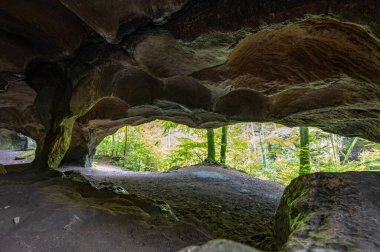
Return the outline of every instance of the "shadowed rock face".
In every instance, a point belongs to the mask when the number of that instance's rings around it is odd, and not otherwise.
[[[3,128],[19,132],[32,138],[42,143],[45,136],[45,131],[44,127],[40,121],[40,118],[33,103],[36,96],[36,92],[24,82],[20,80],[21,76],[18,77],[4,76],[4,81],[8,84],[5,92],[0,93],[0,128]]]
[[[273,121],[292,126],[315,126],[330,132],[350,136],[359,136],[379,142],[380,105],[380,29],[379,4],[375,1],[279,1],[246,0],[208,1],[191,0],[97,1],[47,0],[29,1],[17,0],[0,3],[0,127],[11,129],[32,137],[39,143],[36,160],[37,166],[55,168],[64,160],[84,164],[90,160],[97,144],[106,136],[126,124],[137,125],[157,119],[169,120],[200,128],[210,128],[240,121]]]
[[[380,173],[362,172],[350,172],[338,174],[320,173],[298,177],[286,189],[276,213],[276,218],[274,230],[274,238],[277,243],[277,247],[287,251],[378,251],[380,238],[378,217],[380,211],[378,182],[380,177]]]

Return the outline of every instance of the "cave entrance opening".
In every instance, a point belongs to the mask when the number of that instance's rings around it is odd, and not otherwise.
[[[34,160],[35,152],[37,147],[37,143],[31,138],[15,131],[10,130],[2,128],[0,130],[0,165],[8,166],[11,165],[29,164]]]
[[[124,126],[113,134],[106,137],[97,147],[94,159],[94,166],[99,169],[115,169],[139,172],[160,172],[172,170],[201,163],[207,159],[207,129],[196,129],[171,122],[158,120],[138,126]],[[291,128],[273,123],[240,123],[228,126],[226,156],[225,165],[242,171],[256,177],[287,184],[293,179],[300,175],[300,128]],[[310,172],[334,172],[376,170],[380,170],[380,145],[363,139],[344,137],[324,132],[316,128],[309,128],[310,156]],[[215,153],[215,162],[221,164],[222,128],[214,129]]]

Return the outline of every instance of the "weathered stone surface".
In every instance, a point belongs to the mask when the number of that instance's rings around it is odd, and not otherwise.
[[[223,43],[208,47],[207,50],[194,50],[191,44],[182,43],[182,44],[169,34],[157,34],[149,36],[138,43],[134,49],[134,56],[138,63],[151,74],[161,78],[170,77],[178,75],[188,75],[206,68],[210,68],[224,63],[225,57],[218,58],[219,54],[215,51],[218,49],[222,50],[225,44]],[[224,54],[228,54],[226,48]]]
[[[102,1],[83,0],[79,2],[74,0],[59,0],[66,6],[76,14],[99,34],[107,40],[108,42],[115,43],[119,42],[124,36],[133,32],[137,29],[145,26],[150,23],[157,24],[163,24],[174,13],[182,8],[189,0],[148,0],[136,1],[132,0],[122,1],[118,0]]]
[[[231,252],[257,252],[260,250],[257,250],[248,246],[231,241],[227,240],[213,240],[201,246],[194,246],[182,249],[178,252]]]
[[[38,251],[59,251],[63,249],[75,251],[141,251],[145,252],[174,251],[196,244],[201,244],[220,237],[254,245],[252,238],[254,234],[270,231],[275,209],[279,202],[284,187],[277,183],[257,179],[235,170],[224,167],[199,165],[164,173],[149,173],[141,174],[117,170],[91,169],[84,169],[80,167],[68,167],[59,170],[65,174],[64,178],[43,176],[33,173],[11,174],[0,177],[0,220],[2,224],[0,230],[0,246],[8,251],[19,251],[28,250],[29,246]],[[12,221],[17,215],[21,220],[19,226],[15,227]],[[72,173],[81,173],[82,177],[77,176]],[[88,182],[82,184],[84,177]],[[8,165],[5,169],[10,173]]]
[[[34,138],[39,144],[36,163],[57,167],[66,153],[82,163],[105,135],[126,124],[136,125],[158,119],[169,120],[200,128],[216,127],[240,121],[273,121],[292,126],[315,126],[327,131],[348,136],[358,136],[380,142],[380,100],[380,31],[379,4],[372,0],[335,1],[317,0],[290,1],[232,0],[200,1],[196,0],[124,1],[117,0],[103,1],[44,0],[34,1],[17,0],[0,4],[0,119],[0,127],[12,129]],[[30,95],[16,95],[14,78],[25,89],[29,84]]]
[[[34,139],[41,142],[44,140],[45,130],[40,120],[40,117],[33,106],[34,100],[36,96],[36,92],[25,83],[17,78],[8,78],[8,86],[5,92],[0,93],[0,128],[4,128],[21,133]]]
[[[380,75],[378,71],[380,64],[380,47],[379,40],[361,27],[353,24],[326,18],[312,18],[278,29],[268,29],[249,36],[239,42],[233,50],[226,65],[231,76],[248,75],[245,83],[241,81],[239,86],[249,87],[268,94],[277,93],[290,87],[308,84],[334,76],[345,75],[355,79],[378,83],[380,79]],[[277,87],[277,90],[267,90],[265,85]],[[254,78],[250,81],[249,77]]]
[[[165,99],[179,103],[184,105],[189,108],[203,108],[208,109],[211,104],[211,91],[207,88],[199,83],[196,79],[190,77],[182,76],[177,76],[175,77],[169,78],[165,80],[165,89],[164,93],[165,95]]]
[[[380,224],[379,220],[380,212],[380,189],[379,185],[380,173],[376,172],[349,172],[345,173],[319,173],[302,176],[294,180],[286,189],[276,213],[276,218],[274,230],[274,237],[278,247],[286,251],[376,251],[380,250]]]
[[[88,30],[81,22],[79,18],[60,4],[58,0],[43,0],[37,1],[18,0],[14,1],[1,1],[0,6],[1,13],[0,18],[0,71],[22,72],[30,62],[39,58],[46,57],[50,59],[57,59],[62,57],[71,55],[76,48],[78,48],[87,35]]]

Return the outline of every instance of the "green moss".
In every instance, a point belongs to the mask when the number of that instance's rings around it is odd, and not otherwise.
[[[52,142],[51,148],[50,152],[48,156],[48,165],[51,169],[55,169],[58,168],[66,153],[70,145],[73,125],[76,119],[76,117],[70,117],[72,118],[65,119],[61,124],[58,129]]]
[[[2,175],[7,174],[7,170],[6,170],[5,166],[4,166],[0,164],[0,175]]]
[[[135,195],[115,193],[113,189],[118,186],[111,185],[99,189],[95,188],[92,184],[79,174],[74,174],[64,179],[57,179],[52,186],[46,188],[46,193],[50,199],[60,202],[65,202],[80,206],[90,207],[107,213],[113,215],[131,215],[148,222],[166,225],[178,221],[178,220],[167,203],[162,201],[157,201],[141,197]]]
[[[19,160],[30,158],[35,156],[35,150],[31,151],[30,151],[23,154],[17,157],[15,158]]]

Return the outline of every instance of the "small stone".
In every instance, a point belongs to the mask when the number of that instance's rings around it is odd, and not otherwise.
[[[13,220],[13,221],[15,224],[19,224],[20,222],[20,217],[15,217]]]
[[[112,186],[112,190],[114,193],[119,194],[127,195],[129,194],[127,190],[121,186],[114,186],[116,185]]]
[[[12,206],[8,205],[3,207],[5,209],[11,208],[10,207]]]

